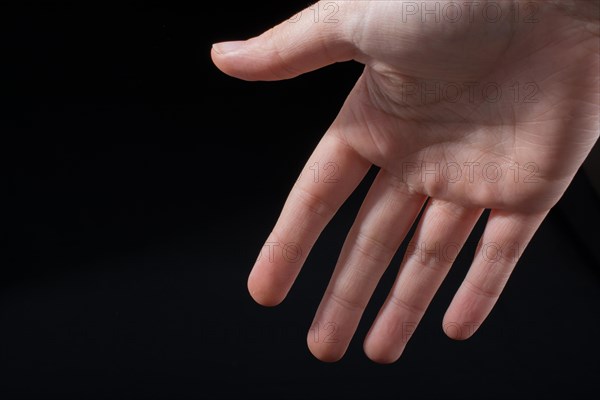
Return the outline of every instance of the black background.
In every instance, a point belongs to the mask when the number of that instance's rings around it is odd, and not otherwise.
[[[286,302],[270,310],[254,304],[246,290],[247,275],[303,163],[338,110],[362,68],[354,63],[339,64],[289,81],[274,83],[247,83],[224,76],[210,63],[210,43],[255,35],[307,5],[303,2],[244,2],[234,5],[224,1],[184,6],[165,2],[137,2],[83,6],[76,2],[21,3],[19,10],[0,5],[0,122],[3,196],[0,295],[0,399],[187,398],[442,398],[591,398],[600,371],[599,264],[597,249],[585,246],[596,233],[600,204],[581,173],[530,245],[489,320],[470,341],[456,342],[446,338],[441,329],[442,316],[468,266],[481,226],[470,240],[399,362],[389,366],[374,365],[362,353],[362,340],[395,275],[391,267],[376,294],[343,361],[325,365],[312,357],[305,346],[306,334],[345,235],[369,183],[365,182],[322,235]]]

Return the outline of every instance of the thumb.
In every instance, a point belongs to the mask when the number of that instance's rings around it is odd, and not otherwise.
[[[214,44],[211,53],[212,60],[219,69],[228,75],[250,81],[263,80],[267,81],[287,79],[338,62],[354,59],[355,47],[352,41],[357,12],[351,15],[349,2],[319,2],[259,36],[243,41],[225,42]]]

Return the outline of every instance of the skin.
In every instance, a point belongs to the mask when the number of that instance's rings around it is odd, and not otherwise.
[[[320,361],[337,361],[343,356],[379,280],[413,223],[418,223],[392,289],[364,341],[364,351],[370,359],[383,364],[396,361],[484,209],[492,209],[471,266],[446,313],[441,327],[451,339],[466,339],[476,331],[494,306],[521,254],[551,208],[558,202],[599,136],[600,82],[600,25],[594,0],[581,7],[578,2],[555,2],[520,3],[520,14],[511,13],[512,0],[492,3],[501,7],[503,18],[493,21],[496,12],[489,10],[485,19],[482,10],[488,2],[482,0],[471,16],[465,7],[462,17],[440,13],[439,23],[402,1],[343,1],[319,3],[259,36],[246,41],[214,44],[211,59],[224,73],[245,80],[278,80],[291,78],[336,62],[356,60],[366,67],[328,131],[324,135],[292,189],[267,244],[295,243],[297,254],[275,251],[258,259],[248,278],[249,293],[260,305],[275,306],[285,298],[318,236],[373,164],[381,168],[349,232],[307,338],[309,349]],[[326,167],[335,179],[315,179],[315,162],[322,173]],[[421,88],[435,88],[436,83],[442,90],[424,93]],[[325,23],[327,15],[338,22]],[[316,23],[314,9],[321,10]],[[440,11],[448,3],[440,0]]]

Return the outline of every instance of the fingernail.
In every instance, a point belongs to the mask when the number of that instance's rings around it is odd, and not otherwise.
[[[225,54],[234,52],[242,48],[244,41],[230,41],[226,42],[216,43],[212,46],[215,52],[219,54]]]

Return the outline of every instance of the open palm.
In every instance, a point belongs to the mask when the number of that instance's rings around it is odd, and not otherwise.
[[[431,2],[431,8],[420,8],[424,3],[397,1],[320,2],[255,39],[214,45],[212,56],[217,66],[227,74],[249,80],[274,80],[290,78],[332,63],[354,59],[366,67],[335,121],[320,142],[290,194],[281,215],[267,242],[269,250],[279,246],[282,250],[260,256],[247,282],[253,298],[263,305],[276,305],[284,299],[317,237],[373,164],[381,168],[345,241],[333,275],[318,310],[307,340],[312,353],[324,361],[335,361],[343,356],[375,287],[417,217],[422,213],[393,287],[364,342],[365,353],[376,362],[392,362],[399,358],[410,336],[484,209],[492,209],[471,267],[446,314],[442,327],[449,336],[460,340],[471,336],[493,307],[522,252],[548,212],[560,198],[599,136],[600,80],[599,22],[593,14],[581,15],[560,9],[548,2],[480,2],[462,10],[458,2]]]

